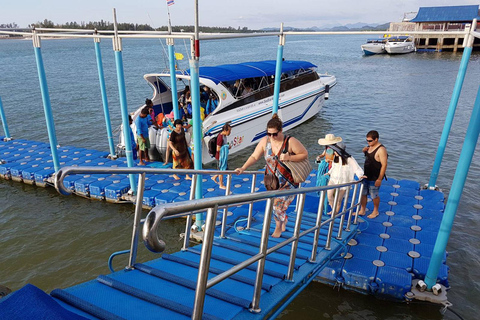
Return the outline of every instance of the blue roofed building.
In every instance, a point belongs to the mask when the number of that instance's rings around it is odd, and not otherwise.
[[[462,49],[465,40],[466,34],[470,29],[474,19],[480,20],[480,5],[460,5],[458,6],[420,7],[415,17],[411,19],[405,19],[400,23],[391,23],[389,31],[401,31],[410,32],[414,31],[419,32],[423,31],[430,32],[436,32],[436,34],[416,34],[415,39],[416,45],[419,50],[436,51],[442,51],[446,50],[455,52]],[[480,40],[475,38],[474,49],[480,49]],[[480,29],[478,26],[476,30]]]

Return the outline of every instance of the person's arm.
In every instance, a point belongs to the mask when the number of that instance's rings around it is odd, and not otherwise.
[[[359,180],[360,180],[364,177],[364,173],[363,169],[359,166],[356,160],[352,157],[351,157],[349,158],[348,159],[348,164],[353,175],[356,175]]]
[[[241,168],[236,168],[235,171],[239,174],[243,173],[246,169],[258,161],[263,155],[265,149],[267,138],[268,137],[263,137],[257,145],[254,151]]]
[[[378,178],[375,182],[375,186],[377,187],[381,186],[382,181],[385,175],[385,174],[387,167],[387,152],[385,148],[383,147],[379,147],[377,154],[379,157],[379,162],[380,162],[382,166],[381,167],[380,173]]]
[[[301,142],[292,136],[289,140],[289,154],[283,154],[283,152],[280,156],[280,160],[283,161],[287,161],[298,162],[308,158],[308,152]]]

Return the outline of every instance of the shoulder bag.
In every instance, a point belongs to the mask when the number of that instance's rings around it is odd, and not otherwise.
[[[307,157],[306,159],[299,161],[288,161],[282,162],[290,171],[293,177],[294,182],[297,183],[301,183],[305,181],[312,170],[312,167]],[[288,135],[283,153],[288,153],[288,140],[291,138]]]

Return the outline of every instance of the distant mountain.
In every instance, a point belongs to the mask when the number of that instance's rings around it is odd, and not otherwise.
[[[384,31],[388,30],[390,23],[385,23],[381,24],[377,23],[370,23],[370,24],[359,22],[360,23],[349,24],[341,26],[337,26],[329,27],[326,26],[322,27],[315,27],[317,26],[306,28],[298,28],[287,26],[289,27],[284,27],[284,31]],[[278,32],[280,28],[264,28],[259,31],[270,32]]]

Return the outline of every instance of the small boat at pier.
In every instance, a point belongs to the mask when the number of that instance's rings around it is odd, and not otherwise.
[[[214,160],[207,151],[208,141],[220,133],[224,124],[228,122],[233,127],[228,142],[231,146],[230,155],[254,144],[265,135],[265,125],[271,117],[272,111],[276,60],[269,60],[226,65],[199,67],[199,74],[200,88],[202,93],[205,86],[210,89],[210,96],[215,102],[215,108],[211,110],[205,106],[206,114],[203,123],[202,162],[207,163]],[[285,131],[297,126],[315,116],[320,110],[323,105],[323,101],[328,98],[329,89],[337,83],[334,75],[318,74],[316,70],[317,66],[307,61],[291,61],[287,60],[282,62],[282,71],[280,89],[278,114],[284,123]],[[154,91],[152,99],[156,116],[161,113],[166,115],[172,112],[173,106],[170,84],[170,71],[162,73],[144,75],[145,79]],[[149,134],[152,145],[155,145],[161,157],[165,158],[168,130],[162,129]],[[176,72],[177,81],[183,81],[187,86],[190,80],[190,73],[186,70]],[[133,119],[137,117],[144,105],[135,111]],[[123,137],[121,137],[119,147],[123,148]]]
[[[385,42],[386,44],[388,38],[378,38],[374,39],[367,39],[367,42],[361,46],[362,52],[363,50],[364,55],[369,55],[382,54],[386,53],[385,48]]]
[[[387,53],[392,54],[401,54],[410,53],[416,51],[416,47],[415,46],[413,37],[409,36],[397,36],[395,37],[390,37],[385,44],[385,49]]]

